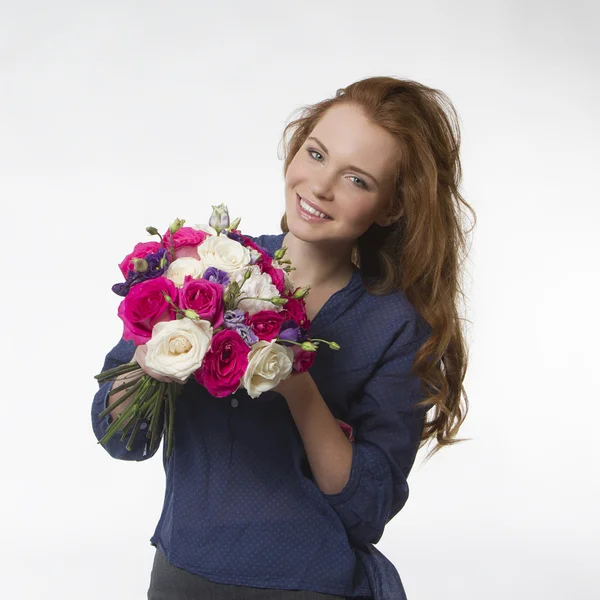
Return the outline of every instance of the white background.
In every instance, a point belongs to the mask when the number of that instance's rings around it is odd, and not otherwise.
[[[121,278],[117,265],[137,241],[147,240],[146,225],[164,229],[176,216],[197,224],[207,222],[211,204],[226,203],[247,234],[277,233],[284,204],[282,167],[278,147],[283,128],[298,107],[335,95],[335,90],[363,77],[382,74],[414,79],[447,93],[460,114],[462,131],[463,195],[478,213],[466,275],[469,363],[466,387],[471,407],[460,436],[474,439],[442,451],[424,465],[422,450],[409,479],[411,493],[407,505],[388,526],[378,547],[397,566],[410,600],[448,598],[464,600],[592,598],[597,593],[598,513],[597,423],[600,416],[596,358],[598,335],[598,109],[600,105],[598,11],[593,2],[395,2],[387,1],[219,2],[170,1],[38,2],[2,0],[0,11],[0,192],[4,274],[1,294],[3,399],[0,588],[8,599],[71,598],[145,599],[155,549],[148,542],[160,513],[165,485],[160,454],[142,464],[114,460],[95,442],[89,411],[105,355],[123,331],[116,312],[120,299],[109,288]]]

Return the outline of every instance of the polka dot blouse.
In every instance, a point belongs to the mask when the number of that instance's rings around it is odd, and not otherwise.
[[[309,371],[328,406],[352,444],[353,456],[349,481],[341,492],[327,495],[316,485],[300,437],[284,396],[270,391],[253,400],[243,389],[225,398],[213,398],[191,377],[176,402],[173,455],[166,459],[166,445],[161,442],[166,484],[163,509],[149,543],[160,548],[171,564],[215,582],[265,588],[300,589],[355,598],[368,597],[378,600],[401,600],[406,597],[397,569],[374,545],[380,540],[386,524],[402,509],[409,495],[407,479],[416,455],[425,418],[425,409],[415,410],[414,403],[422,397],[421,380],[410,372],[415,353],[432,331],[402,292],[381,296],[370,295],[363,286],[360,270],[356,269],[346,287],[332,295],[311,322],[310,337],[336,341],[341,347],[336,351],[322,343]],[[127,451],[117,432],[104,448],[111,458],[134,461],[148,460],[159,450],[150,453],[147,428],[138,430],[132,451]],[[101,384],[93,399],[91,413],[93,431],[98,440],[103,437],[111,420],[110,414],[101,419],[113,381]],[[122,339],[106,354],[103,371],[132,360],[135,349],[133,342]],[[284,233],[249,237],[271,254],[282,245]]]

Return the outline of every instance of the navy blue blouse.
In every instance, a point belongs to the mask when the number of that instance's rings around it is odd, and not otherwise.
[[[380,540],[386,524],[401,510],[409,495],[407,480],[417,452],[425,417],[425,409],[414,410],[414,403],[422,397],[421,380],[410,372],[414,356],[432,330],[401,291],[376,297],[365,290],[358,267],[346,287],[331,296],[311,322],[310,337],[336,341],[341,347],[336,351],[322,343],[310,372],[334,417],[352,426],[354,435],[352,465],[349,481],[340,493],[326,494],[315,484],[300,436],[284,396],[270,390],[254,400],[242,389],[226,398],[213,398],[191,377],[176,402],[173,455],[166,459],[166,444],[162,443],[166,485],[163,510],[149,543],[160,548],[171,564],[216,582],[267,588],[300,589],[350,597],[369,597],[378,600],[404,600],[405,594],[397,569],[374,545]],[[127,451],[118,431],[104,449],[115,459],[142,461],[152,457],[146,428],[138,430],[132,451]],[[91,412],[93,432],[100,441],[111,421],[110,414],[101,419],[113,381],[102,383],[93,400]],[[132,341],[121,339],[105,358],[103,371],[131,360],[136,349]],[[249,237],[271,254],[282,245],[285,233]]]

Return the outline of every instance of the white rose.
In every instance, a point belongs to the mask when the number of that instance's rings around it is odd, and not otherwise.
[[[237,241],[230,238],[223,234],[216,236],[211,236],[205,239],[204,242],[197,247],[197,251],[203,268],[203,272],[210,267],[214,267],[227,273],[231,273],[250,264],[251,255],[249,249],[244,246]]]
[[[168,267],[165,275],[167,279],[172,280],[178,289],[183,286],[186,274],[196,278],[202,277],[203,271],[204,273],[201,261],[192,257],[182,257],[173,261]]]
[[[217,231],[211,226],[207,224],[197,224],[192,227],[192,228],[196,230],[200,230],[210,234],[211,235],[217,235]]]
[[[263,310],[272,310],[278,313],[285,308],[285,305],[279,306],[267,300],[260,300],[255,298],[264,298],[281,297],[279,291],[272,281],[270,276],[266,273],[261,273],[257,266],[254,272],[255,264],[249,268],[253,271],[251,275],[241,288],[241,294],[237,307],[251,315]],[[242,299],[247,296],[249,299]]]
[[[153,327],[151,338],[146,344],[148,350],[145,359],[147,365],[162,375],[176,379],[182,383],[201,366],[204,357],[210,346],[213,335],[213,329],[211,323],[205,320],[194,321],[188,318],[177,319],[158,323]]]
[[[294,354],[292,348],[271,341],[260,340],[253,345],[248,355],[248,366],[241,382],[251,398],[256,398],[264,392],[274,388],[291,374],[293,366]]]

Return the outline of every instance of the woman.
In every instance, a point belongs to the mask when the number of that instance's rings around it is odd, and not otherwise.
[[[174,454],[168,462],[163,444],[166,490],[162,514],[150,542],[157,548],[147,597],[151,600],[218,598],[374,598],[378,600],[406,597],[395,566],[372,545],[381,539],[385,525],[402,509],[408,497],[407,479],[419,448],[434,437],[438,443],[430,454],[453,442],[468,410],[463,383],[468,360],[457,310],[460,256],[466,244],[459,213],[461,203],[470,208],[458,191],[461,174],[459,155],[460,136],[453,107],[442,93],[413,81],[376,76],[354,83],[327,100],[303,109],[303,114],[285,128],[293,133],[285,148],[285,213],[281,223],[282,233],[249,239],[272,254],[284,245],[295,269],[290,276],[297,287],[312,286],[306,302],[312,337],[337,341],[341,348],[337,352],[321,346],[313,366],[253,400],[242,389],[228,398],[212,398],[191,378],[177,403]],[[144,364],[145,348],[122,339],[107,355],[103,370],[136,358],[146,372],[161,379]],[[93,428],[99,440],[125,403],[101,420],[97,415],[120,396],[107,397],[112,381],[101,385],[92,407]],[[116,434],[105,447],[112,457],[127,460],[150,459],[144,430],[140,430],[131,453]]]

